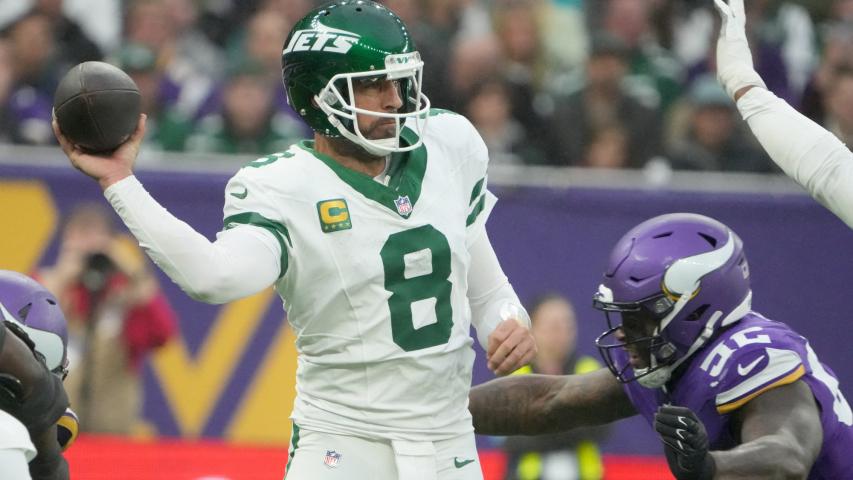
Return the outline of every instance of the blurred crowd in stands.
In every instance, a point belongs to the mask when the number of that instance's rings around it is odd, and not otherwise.
[[[487,143],[494,163],[640,169],[652,162],[664,162],[676,169],[766,172],[774,169],[739,117],[734,105],[714,79],[714,46],[719,23],[710,0],[382,0],[406,22],[426,63],[423,88],[434,106],[465,114],[477,127]],[[300,0],[3,0],[4,12],[0,21],[0,143],[55,145],[49,122],[53,93],[59,79],[72,66],[85,60],[104,60],[120,66],[132,76],[143,94],[143,111],[149,114],[147,148],[165,151],[217,152],[258,156],[283,149],[294,140],[312,134],[287,105],[280,79],[280,57],[284,38],[294,22],[321,1]],[[853,146],[853,0],[747,0],[748,26],[757,69],[771,90]]]

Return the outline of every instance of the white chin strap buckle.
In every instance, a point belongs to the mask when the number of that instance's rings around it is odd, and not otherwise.
[[[635,376],[637,377],[637,382],[644,387],[649,388],[659,388],[665,385],[671,377],[673,366],[662,366],[658,368],[658,361],[654,354],[650,354],[650,366],[648,367],[640,369],[634,369]]]
[[[658,369],[637,378],[637,382],[644,387],[649,388],[659,388],[664,386],[669,380],[671,376],[671,371],[669,367],[662,367]],[[648,371],[648,369],[635,369],[635,375],[639,375]]]

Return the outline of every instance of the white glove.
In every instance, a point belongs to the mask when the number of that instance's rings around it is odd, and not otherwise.
[[[735,93],[746,86],[755,86],[767,88],[764,82],[755,70],[751,53],[746,36],[746,17],[744,5],[744,0],[714,0],[716,8],[720,13],[722,20],[722,26],[717,45],[717,77],[731,98],[734,99]]]

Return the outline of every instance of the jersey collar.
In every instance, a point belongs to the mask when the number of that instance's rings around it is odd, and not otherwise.
[[[398,152],[392,154],[388,173],[390,180],[387,186],[376,181],[369,175],[346,168],[330,157],[314,150],[314,141],[304,140],[297,145],[328,166],[341,180],[366,197],[384,206],[404,218],[411,216],[399,214],[395,201],[399,198],[407,196],[413,209],[419,197],[426,169],[427,153],[424,145],[408,152]],[[410,144],[415,144],[418,140],[417,134],[409,128],[403,128],[401,135],[401,141]]]

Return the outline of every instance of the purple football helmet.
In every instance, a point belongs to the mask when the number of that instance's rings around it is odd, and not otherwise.
[[[64,377],[67,372],[67,349],[68,337],[66,320],[56,298],[45,287],[26,275],[8,270],[0,270],[0,316],[5,320],[18,324],[35,344],[35,348],[44,358],[46,364],[51,371]]]
[[[751,309],[751,295],[748,266],[741,239],[725,225],[711,218],[695,214],[677,213],[655,217],[636,226],[623,236],[612,250],[603,281],[594,297],[594,307],[605,312],[609,329],[598,337],[596,344],[608,368],[622,383],[636,380],[647,388],[659,388],[669,380],[673,371],[707,342],[718,329],[737,322]],[[647,355],[645,368],[633,368],[628,357],[631,350]],[[639,330],[636,325],[654,325],[653,333]],[[611,320],[618,312],[621,322]]]

